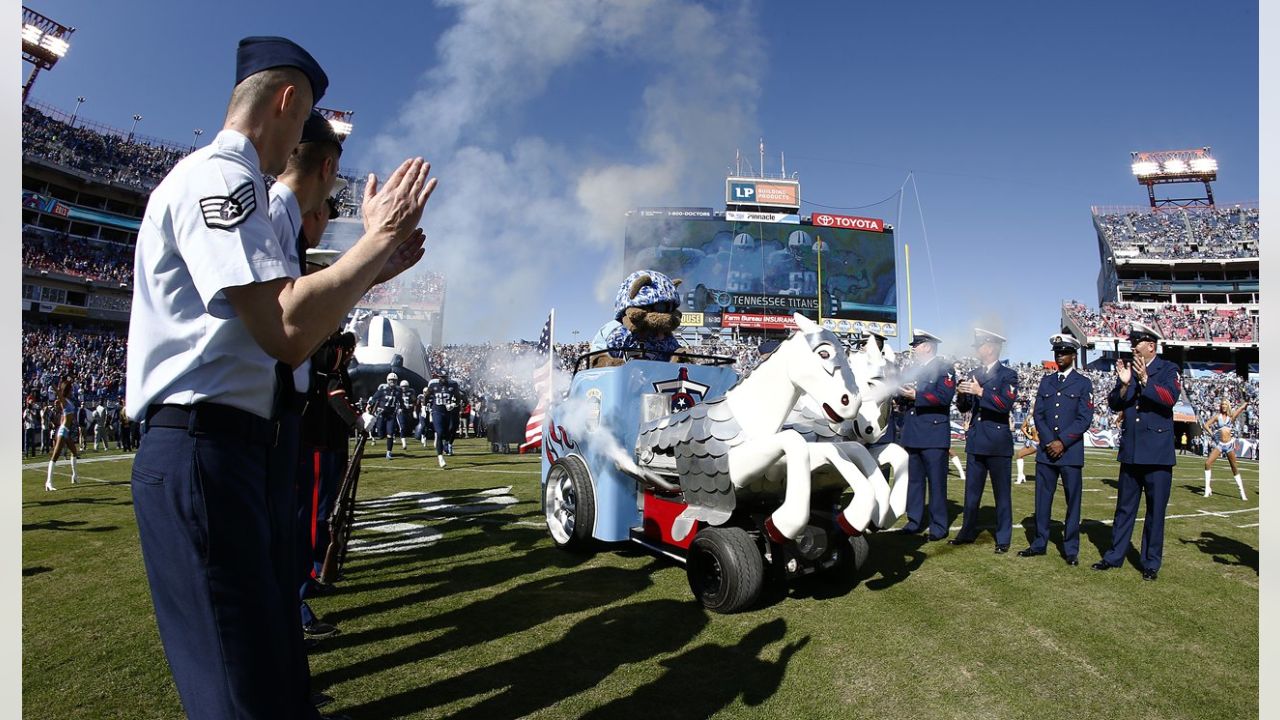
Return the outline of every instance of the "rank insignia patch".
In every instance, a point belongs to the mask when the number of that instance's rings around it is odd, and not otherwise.
[[[250,216],[256,208],[256,194],[253,180],[248,180],[238,187],[229,195],[204,197],[199,201],[204,221],[209,228],[227,230],[234,228]]]

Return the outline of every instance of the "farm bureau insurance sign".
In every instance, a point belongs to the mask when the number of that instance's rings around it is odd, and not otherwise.
[[[884,232],[884,223],[882,219],[851,216],[824,214],[815,214],[810,218],[813,225],[819,227],[830,227],[880,232]]]

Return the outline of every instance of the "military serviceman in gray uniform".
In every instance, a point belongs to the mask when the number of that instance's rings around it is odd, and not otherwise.
[[[1132,361],[1118,360],[1115,371],[1118,380],[1107,398],[1111,411],[1123,413],[1118,454],[1120,466],[1111,548],[1092,567],[1101,572],[1120,565],[1129,547],[1140,498],[1146,494],[1146,513],[1142,534],[1141,563],[1143,580],[1155,581],[1161,568],[1165,514],[1171,490],[1172,469],[1175,464],[1173,407],[1182,393],[1178,366],[1157,356],[1157,346],[1160,336],[1155,330],[1139,322],[1133,322],[1128,336],[1134,353]]]
[[[181,160],[151,194],[138,235],[127,369],[127,413],[143,425],[142,441],[133,466],[132,493],[143,555],[161,638],[184,709],[190,718],[301,718],[317,716],[295,656],[301,645],[297,610],[293,488],[269,476],[278,427],[273,410],[277,360],[296,367],[318,346],[370,286],[394,276],[421,259],[423,237],[416,227],[435,183],[421,158],[402,163],[381,188],[371,177],[363,202],[366,233],[332,268],[294,280],[279,239],[269,223],[263,175],[282,172],[313,106],[327,88],[327,76],[308,52],[284,38],[255,37],[242,40],[237,55],[236,81],[222,130],[209,145]]]
[[[1078,565],[1079,535],[1084,454],[1083,439],[1093,420],[1092,381],[1074,369],[1079,342],[1070,335],[1053,335],[1050,340],[1058,370],[1042,376],[1035,399],[1034,422],[1040,441],[1036,459],[1035,509],[1036,534],[1030,546],[1018,552],[1021,557],[1044,555],[1048,543],[1051,508],[1060,477],[1067,505],[1062,553],[1070,566]]]

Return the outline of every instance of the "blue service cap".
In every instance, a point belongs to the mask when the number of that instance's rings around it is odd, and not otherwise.
[[[316,110],[312,109],[310,114],[304,124],[300,143],[317,142],[331,142],[341,148],[342,140],[333,128],[332,123]]]
[[[274,67],[293,67],[303,72],[309,80],[313,94],[313,104],[318,102],[324,94],[328,85],[327,75],[313,57],[304,49],[292,41],[282,37],[270,36],[251,36],[240,40],[237,52],[235,85],[238,85],[251,75]]]

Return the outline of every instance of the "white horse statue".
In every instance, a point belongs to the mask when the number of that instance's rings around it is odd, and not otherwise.
[[[841,473],[855,493],[853,500],[843,513],[844,523],[861,532],[872,524],[879,529],[890,527],[905,511],[908,459],[906,451],[894,442],[874,448],[868,446],[881,438],[888,428],[894,388],[887,379],[887,369],[893,361],[893,351],[887,347],[883,353],[874,342],[868,342],[861,351],[849,353],[848,358],[862,401],[856,418],[833,424],[803,396],[790,416],[786,424],[812,442],[833,444],[843,458],[853,463],[859,471],[851,476],[841,472],[845,466],[833,463],[830,468]],[[883,472],[884,465],[892,471],[893,485],[888,484]]]
[[[698,521],[720,526],[732,516],[740,490],[769,491],[770,484],[783,483],[783,502],[764,522],[766,532],[776,543],[796,538],[809,522],[811,474],[816,467],[833,466],[842,477],[860,479],[855,491],[855,503],[874,502],[864,474],[834,443],[810,443],[797,430],[782,427],[802,395],[826,422],[839,426],[856,418],[863,403],[839,338],[799,313],[793,315],[799,330],[721,397],[643,425],[636,445],[641,466],[649,464],[656,455],[673,455],[686,508],[673,524],[672,535],[678,540],[685,538]]]

